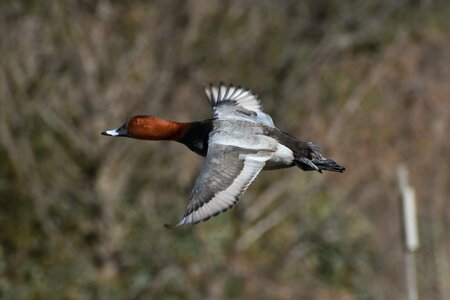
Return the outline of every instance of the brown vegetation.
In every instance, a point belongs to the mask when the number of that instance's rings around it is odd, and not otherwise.
[[[411,183],[417,192],[421,246],[418,255],[418,289],[423,299],[445,299],[450,293],[450,211],[448,202],[450,154],[450,10],[449,1],[284,1],[200,1],[46,1],[2,1],[0,14],[0,297],[9,299],[405,299],[396,167],[406,163],[411,173]],[[117,127],[132,114],[150,114],[173,120],[185,121],[209,118],[210,113],[201,84],[223,80],[251,88],[261,96],[266,111],[271,114],[277,126],[298,137],[316,142],[325,154],[347,167],[345,174],[305,173],[296,168],[260,174],[236,209],[203,224],[170,232],[161,224],[178,222],[203,159],[180,144],[100,137],[100,131]]]

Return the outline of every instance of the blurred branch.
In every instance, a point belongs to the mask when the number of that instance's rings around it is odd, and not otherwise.
[[[385,63],[379,63],[375,66],[367,76],[358,84],[356,88],[349,97],[345,100],[345,104],[343,106],[336,115],[336,117],[331,124],[328,131],[326,136],[326,140],[332,145],[337,143],[337,141],[341,139],[342,133],[347,125],[352,123],[348,120],[350,120],[352,115],[357,112],[362,102],[365,98],[370,89],[377,85],[383,77],[389,70],[389,65]]]
[[[241,237],[236,241],[236,250],[244,250],[248,248],[262,236],[271,229],[283,221],[287,216],[296,211],[292,209],[298,205],[298,201],[307,196],[320,185],[322,181],[322,177],[315,177],[304,187],[298,192],[300,198],[290,197],[267,215],[249,228],[245,230]],[[274,201],[274,197],[278,197],[278,193],[270,192],[272,193],[266,194],[267,199],[264,203],[269,203]],[[271,195],[273,196],[271,198],[267,197]]]
[[[246,211],[244,216],[245,222],[252,223],[264,212],[266,208],[270,206],[286,189],[289,184],[289,180],[283,180],[281,179],[273,184],[265,191],[258,197],[257,201],[250,206]]]

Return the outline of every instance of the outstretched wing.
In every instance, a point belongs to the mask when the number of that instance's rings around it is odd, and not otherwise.
[[[261,103],[256,94],[254,94],[251,90],[231,85],[226,86],[226,85],[220,82],[219,86],[213,86],[211,83],[210,86],[205,88],[205,92],[213,110],[213,118],[225,119],[236,118],[243,118],[242,117],[274,127],[273,121],[269,115],[263,112]]]
[[[226,211],[236,205],[242,195],[264,166],[266,161],[272,157],[273,150],[261,150],[247,149],[219,144],[211,144],[202,169],[197,179],[191,194],[188,206],[186,212],[177,226],[197,223],[208,219],[221,213]]]

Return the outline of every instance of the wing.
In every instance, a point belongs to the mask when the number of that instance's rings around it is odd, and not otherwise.
[[[270,159],[273,154],[273,150],[263,150],[245,149],[237,147],[218,144],[211,144],[209,147],[205,162],[191,194],[188,206],[186,212],[177,226],[197,223],[208,219],[221,213],[226,211],[236,205],[242,195],[264,166],[266,161]]]
[[[218,87],[211,85],[205,88],[205,92],[213,110],[213,118],[229,119],[230,118],[242,118],[251,119],[254,121],[261,122],[267,125],[274,127],[273,121],[269,115],[263,112],[261,103],[256,94],[247,89],[230,85],[226,86],[221,82]]]

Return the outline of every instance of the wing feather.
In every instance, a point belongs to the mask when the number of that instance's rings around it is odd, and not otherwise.
[[[250,149],[242,149],[232,146],[226,146],[218,144],[209,145],[208,153],[205,162],[191,194],[187,209],[181,220],[176,226],[179,226],[201,222],[228,210],[236,205],[242,195],[263,168],[266,161],[272,157],[273,152],[265,150],[257,151]]]
[[[255,122],[260,122],[270,126],[275,126],[270,116],[263,112],[262,106],[258,96],[248,89],[231,85],[227,86],[221,82],[218,87],[211,84],[204,90],[213,110],[213,117],[225,119],[228,118],[245,118]],[[253,113],[247,113],[247,117],[241,115],[246,114],[244,110],[250,111]],[[248,115],[254,115],[251,117]]]

